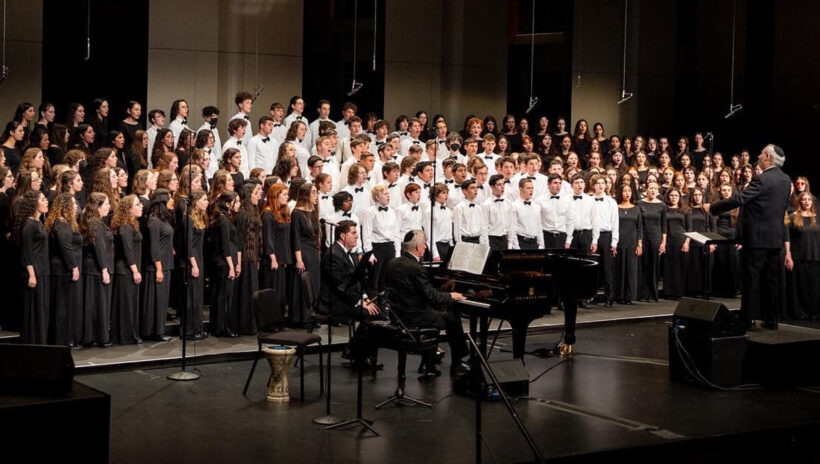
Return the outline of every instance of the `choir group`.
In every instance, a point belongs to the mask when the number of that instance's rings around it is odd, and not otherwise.
[[[21,103],[0,137],[0,246],[7,265],[2,266],[3,326],[20,329],[23,342],[80,346],[140,343],[143,339],[166,340],[166,321],[185,312],[185,334],[198,340],[208,336],[203,327],[203,305],[210,305],[210,333],[222,337],[256,334],[250,296],[259,289],[273,287],[293,326],[312,327],[314,312],[327,312],[333,303],[322,299],[322,254],[332,242],[334,225],[349,219],[359,227],[358,242],[350,251],[357,255],[372,251],[371,295],[384,286],[383,268],[400,253],[402,237],[412,230],[424,229],[431,261],[443,260],[457,241],[487,244],[493,249],[573,248],[600,256],[600,299],[605,306],[709,294],[733,298],[740,290],[737,245],[702,245],[684,235],[688,232],[716,232],[731,239],[736,235],[738,209],[712,217],[703,206],[746,188],[759,171],[746,149],[730,157],[707,149],[703,134],[680,138],[606,135],[602,124],[578,120],[570,133],[565,118],[519,118],[467,117],[461,131],[442,115],[399,116],[392,124],[371,113],[361,118],[354,103],[344,104],[339,121],[332,121],[329,101],[317,102],[318,119],[307,120],[304,101],[296,95],[285,105],[274,103],[266,115],[252,121],[253,95],[240,91],[225,135],[216,128],[221,110],[209,105],[202,110],[202,125],[195,125],[186,100],[174,101],[167,116],[160,108],[148,112],[148,128],[141,127],[142,105],[129,101],[124,119],[109,117],[108,101],[96,98],[90,108],[71,103],[64,123],[55,122],[55,106]],[[796,177],[785,226],[789,231],[783,259],[787,270],[788,318],[801,319],[817,317],[820,304],[820,237],[813,194],[805,177]]]

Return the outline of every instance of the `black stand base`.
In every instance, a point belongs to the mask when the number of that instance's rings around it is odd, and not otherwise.
[[[406,395],[404,393],[404,389],[400,386],[391,397],[375,406],[375,409],[381,409],[385,407],[390,404],[403,405],[416,405],[423,406],[428,408],[432,408],[432,404],[420,400]]]
[[[355,418],[349,419],[339,423],[326,427],[325,430],[339,429],[353,425],[359,425],[370,431],[377,436],[381,436],[372,425],[373,421],[362,418],[362,410],[363,382],[362,383],[363,375],[363,368],[360,364],[358,368],[357,383],[357,414]]]

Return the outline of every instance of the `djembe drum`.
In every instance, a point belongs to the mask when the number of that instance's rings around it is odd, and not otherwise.
[[[289,393],[288,372],[293,356],[296,352],[295,348],[287,346],[278,346],[263,347],[263,351],[269,363],[271,371],[268,386],[267,401],[272,402],[289,402],[290,398]]]

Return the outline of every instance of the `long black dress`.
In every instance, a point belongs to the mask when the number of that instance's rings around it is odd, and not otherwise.
[[[705,296],[708,290],[707,273],[711,261],[711,257],[707,247],[703,246],[692,240],[690,243],[690,249],[686,277],[686,294],[692,296]],[[714,216],[706,212],[701,208],[693,208],[687,216],[687,232],[714,232]]]
[[[667,206],[662,202],[656,202],[641,201],[637,204],[640,208],[643,224],[643,253],[640,259],[639,274],[638,299],[658,301],[658,285],[660,270],[660,259],[659,250],[663,235],[667,233],[666,214]]]
[[[110,339],[110,313],[112,293],[112,283],[103,284],[102,271],[108,269],[110,279],[114,279],[112,273],[114,266],[114,243],[113,235],[108,227],[101,221],[94,231],[94,243],[86,244],[83,248],[83,298],[84,302],[82,343],[88,345],[95,343],[102,345],[109,343]]]
[[[293,293],[291,305],[291,323],[302,324],[309,322],[309,318],[313,314],[318,303],[320,286],[320,268],[319,225],[310,212],[296,209],[292,212],[291,235],[293,252],[300,251],[305,268],[305,272],[309,272],[310,280],[313,286],[314,296],[312,301],[308,300],[308,295],[304,295],[301,276],[296,278],[293,287]]]
[[[81,341],[83,309],[83,284],[82,275],[83,247],[83,235],[78,231],[73,231],[70,225],[64,221],[56,221],[53,226],[50,237],[51,283],[51,319],[49,339],[52,344],[74,346]],[[75,267],[80,271],[80,278],[76,281],[72,281],[72,271]]]
[[[21,307],[19,285],[19,273],[16,266],[0,266],[0,294],[5,296],[5,304],[0,306],[0,325],[6,329],[19,329],[20,314],[19,309]],[[0,255],[12,263],[19,261],[19,247],[13,244],[11,237],[11,202],[10,191],[0,193]]]
[[[234,280],[229,279],[229,269],[226,261],[226,257],[231,257],[235,267],[237,263],[238,253],[237,248],[237,230],[233,223],[224,215],[220,215],[210,231],[212,269],[211,276],[212,289],[211,294],[210,317],[210,327],[215,336],[227,336],[235,333],[236,327],[231,327],[230,323],[232,316],[232,307],[234,300]]]
[[[252,296],[259,288],[259,277],[258,270],[261,247],[260,239],[261,233],[259,221],[253,222],[249,215],[256,213],[241,210],[236,217],[238,248],[242,252],[240,276],[236,280],[235,305],[236,311],[234,311],[235,325],[240,335],[256,335],[257,331],[252,305]]]
[[[203,332],[203,322],[204,284],[206,268],[204,264],[204,241],[205,229],[197,229],[194,225],[193,219],[189,217],[187,232],[189,238],[187,242],[189,245],[187,253],[189,259],[184,264],[184,269],[187,274],[188,281],[187,290],[185,322],[186,332],[186,336],[192,336]],[[191,273],[190,257],[195,260],[199,271],[199,277],[194,277]]]
[[[687,222],[686,214],[682,213],[679,208],[668,208],[666,216],[667,232],[666,251],[663,258],[663,294],[664,298],[676,299],[684,295],[687,260],[688,253],[682,252],[682,247],[686,239],[685,235]]]
[[[183,308],[187,306],[187,297],[184,289],[186,272],[190,274],[190,266],[188,260],[188,256],[190,240],[190,235],[186,233],[185,225],[188,205],[188,197],[180,197],[175,204],[173,224],[175,228],[173,245],[174,251],[174,268],[170,293],[170,306],[176,310],[177,317],[181,316]]]
[[[49,286],[49,254],[47,233],[42,223],[38,220],[28,218],[21,231],[22,297],[22,324],[20,337],[23,343],[36,344],[46,344],[49,324]],[[36,280],[36,284],[33,288],[28,286],[28,277],[27,266],[32,266]]]
[[[726,297],[736,297],[738,290],[737,282],[738,280],[738,253],[734,243],[718,245],[714,254],[714,261],[712,277],[712,292],[715,296]],[[718,215],[716,219],[716,232],[734,242],[736,231],[736,225],[732,225],[731,210]]]
[[[276,290],[276,302],[283,310],[291,300],[293,254],[291,250],[290,229],[292,224],[284,221],[277,222],[272,211],[266,211],[262,216],[263,229],[262,236],[263,247],[261,281],[260,288],[270,288]],[[271,269],[271,253],[275,256],[278,266],[276,270]]]
[[[816,319],[820,314],[820,228],[819,224],[810,225],[811,217],[803,217],[804,225],[799,227],[794,225],[794,214],[791,214],[789,223],[788,236],[794,266],[791,272],[787,271],[787,295],[788,301],[786,317],[792,319]]]
[[[615,269],[615,282],[614,297],[616,301],[629,303],[637,296],[638,282],[638,259],[636,252],[638,241],[642,240],[643,232],[641,209],[635,205],[629,208],[618,208],[619,228],[619,237],[614,265]]]
[[[140,285],[135,284],[131,266],[135,265],[138,271],[142,272],[142,234],[130,224],[123,224],[118,228],[118,233],[115,237],[115,259],[114,282],[111,319],[111,342],[121,344],[140,343],[139,310]]]
[[[143,275],[143,283],[141,304],[140,329],[144,338],[156,338],[164,337],[173,267],[173,244],[174,229],[170,224],[152,215],[147,222],[149,256]],[[160,262],[162,266],[163,280],[160,284],[156,282],[157,273],[156,262]]]

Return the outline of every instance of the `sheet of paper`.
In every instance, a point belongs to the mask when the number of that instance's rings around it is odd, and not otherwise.
[[[490,251],[489,245],[476,244],[467,242],[457,242],[450,258],[448,268],[449,270],[466,272],[474,274],[482,274]]]

